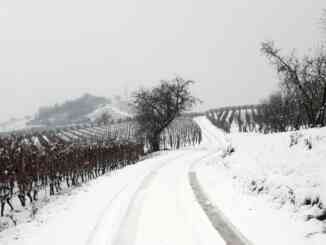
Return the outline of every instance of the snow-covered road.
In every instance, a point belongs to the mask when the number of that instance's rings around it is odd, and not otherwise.
[[[214,244],[219,245],[226,244],[198,202],[189,181],[189,173],[194,166],[213,157],[226,145],[223,138],[212,134],[209,122],[199,118],[198,123],[203,129],[204,137],[203,144],[199,147],[163,153],[134,165],[118,171],[110,175],[101,177],[85,186],[76,189],[73,193],[60,197],[52,203],[43,208],[33,221],[5,231],[0,234],[0,244],[30,245],[46,244],[50,245],[59,244],[116,245],[177,244],[197,245]]]
[[[189,167],[193,162],[198,161],[207,156],[207,152],[203,151],[186,151],[181,156],[165,164],[158,170],[153,172],[145,178],[131,201],[125,216],[114,239],[112,244],[120,245],[139,244],[212,244],[212,240],[216,244],[224,244],[209,222],[207,218],[194,198],[191,188],[189,184],[187,175]]]

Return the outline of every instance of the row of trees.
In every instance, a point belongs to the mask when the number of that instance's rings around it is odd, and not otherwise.
[[[192,117],[188,117],[182,116],[184,117],[179,117],[174,120],[168,127],[164,129],[160,136],[160,149],[178,149],[182,147],[192,146],[196,145],[200,143],[202,138],[201,129],[193,119],[192,121]]]
[[[290,55],[282,55],[281,50],[277,48],[273,42],[266,42],[262,44],[261,51],[268,59],[275,69],[280,79],[280,86],[279,90],[270,95],[268,99],[264,100],[262,104],[262,119],[275,131],[283,131],[291,129],[298,129],[303,126],[310,127],[325,126],[326,98],[326,50],[322,47],[313,54],[306,55],[300,58],[293,53]]]
[[[273,42],[264,42],[261,47],[261,51],[267,58],[276,70],[280,80],[280,86],[279,90],[270,95],[267,99],[263,101],[261,106],[262,116],[260,119],[274,131],[282,131],[294,129],[298,129],[302,127],[310,127],[325,126],[326,122],[326,52],[324,46],[314,52],[300,57],[293,52],[289,55],[282,54],[281,50],[277,48]],[[324,10],[321,25],[326,31],[326,10]]]
[[[241,132],[262,131],[264,128],[264,124],[259,120],[260,110],[259,106],[255,105],[244,105],[240,106],[234,106],[224,107],[207,111],[206,114],[207,118],[217,127],[224,130],[226,132],[236,131]]]

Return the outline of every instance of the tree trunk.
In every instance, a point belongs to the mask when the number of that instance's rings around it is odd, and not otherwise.
[[[325,118],[326,102],[326,86],[325,84],[323,91],[323,97],[320,109],[318,115],[317,120],[316,118],[317,124],[318,124],[323,127],[324,125],[325,127]]]
[[[149,141],[151,148],[151,152],[155,152],[160,150],[160,133],[156,133],[158,134],[153,135]]]

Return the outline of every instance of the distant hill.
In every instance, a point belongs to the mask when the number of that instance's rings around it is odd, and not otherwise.
[[[40,108],[35,118],[31,123],[40,125],[55,126],[93,122],[100,118],[103,114],[107,114],[110,118],[114,120],[128,117],[132,117],[132,106],[128,103],[122,100],[117,95],[114,99],[110,99],[103,97],[94,96],[90,94],[84,94],[84,95],[74,100],[68,101],[60,105],[56,105],[49,107],[44,107]]]
[[[36,115],[34,120],[30,123],[35,124],[39,124],[44,125],[53,126],[85,122],[87,119],[86,115],[97,109],[97,107],[103,104],[110,103],[110,101],[103,97],[99,97],[88,94],[84,94],[84,95],[74,100],[67,101],[62,104],[57,104],[53,106],[41,107]]]
[[[41,107],[34,117],[27,117],[19,119],[14,118],[0,124],[0,132],[5,132],[29,128],[42,127],[53,127],[70,125],[75,124],[82,124],[99,121],[105,113],[110,120],[117,120],[131,117],[134,115],[133,110],[133,106],[128,102],[123,100],[118,96],[116,96],[112,99],[96,96],[89,94],[85,94],[77,99],[67,101],[61,104],[56,104],[52,106]]]

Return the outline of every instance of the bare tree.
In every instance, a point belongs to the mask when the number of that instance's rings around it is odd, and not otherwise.
[[[96,123],[101,124],[105,124],[105,125],[109,124],[110,121],[112,121],[112,119],[111,115],[106,112],[105,112],[101,114],[100,117],[99,116],[96,120]]]
[[[309,126],[313,127],[318,125],[325,126],[326,95],[326,54],[324,49],[321,49],[315,56],[307,55],[300,59],[293,54],[289,56],[282,56],[279,49],[275,48],[274,42],[266,42],[262,44],[261,50],[275,67],[280,78],[282,87],[288,94],[296,98],[299,98],[298,103],[303,106],[305,112],[307,117]]]
[[[134,94],[134,102],[137,114],[136,119],[138,123],[138,135],[145,138],[149,143],[152,151],[158,151],[160,147],[160,134],[173,120],[183,112],[192,108],[192,106],[196,103],[197,99],[190,94],[190,87],[194,82],[189,80],[185,80],[180,77],[177,77],[170,81],[161,81],[159,85],[151,89],[141,89]]]

